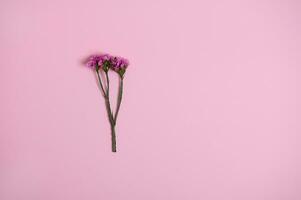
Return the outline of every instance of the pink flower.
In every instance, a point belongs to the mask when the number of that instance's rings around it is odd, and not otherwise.
[[[112,70],[117,71],[115,72],[119,72],[121,69],[124,70],[128,67],[129,63],[130,62],[126,59],[121,57],[113,57],[111,60],[111,66]]]
[[[119,73],[122,77],[125,72],[129,64],[129,61],[126,59],[125,58],[112,56],[108,54],[97,54],[89,57],[87,62],[86,65],[91,68],[97,69],[102,69],[107,72],[110,69],[118,73]]]
[[[122,99],[123,89],[123,81],[124,75],[129,64],[129,62],[126,58],[112,56],[108,54],[97,54],[91,56],[87,59],[86,66],[90,67],[90,68],[94,69],[97,75],[99,84],[103,97],[105,98],[107,114],[108,114],[109,122],[111,126],[112,152],[116,152],[116,134],[115,130],[116,122],[120,107]],[[118,98],[116,104],[117,102],[116,108],[114,113],[111,107],[109,91],[110,91],[110,87],[109,70],[115,71],[119,76]],[[106,77],[101,77],[99,69],[105,72]],[[106,80],[106,84],[102,84],[105,82]]]
[[[107,60],[109,63],[112,57],[111,55],[107,54],[103,54],[99,56],[98,66],[99,64],[99,66],[103,66],[103,65]]]
[[[96,65],[97,67],[99,60],[100,62],[100,56],[98,55],[93,55],[89,57],[87,62],[86,65],[88,67],[92,68],[96,68]]]

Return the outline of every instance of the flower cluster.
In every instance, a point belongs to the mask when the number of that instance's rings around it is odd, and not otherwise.
[[[121,57],[112,56],[108,54],[99,54],[97,55],[93,55],[88,58],[86,65],[89,67],[94,69],[96,73],[98,78],[98,82],[102,93],[105,100],[105,104],[110,125],[111,125],[112,152],[116,152],[116,135],[115,128],[123,94],[123,81],[125,72],[130,62],[126,59]],[[115,112],[114,113],[111,107],[110,96],[110,89],[109,70],[119,73],[119,83],[117,100],[117,104],[115,108]],[[100,76],[101,70],[105,73],[105,77]]]
[[[94,68],[97,70],[102,69],[106,72],[110,69],[111,69],[116,72],[121,76],[123,76],[127,67],[128,67],[129,63],[129,62],[127,59],[120,57],[113,56],[108,54],[101,54],[97,55],[93,55],[88,58],[87,65],[89,67]]]

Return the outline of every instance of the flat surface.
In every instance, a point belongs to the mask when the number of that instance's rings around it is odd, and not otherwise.
[[[301,156],[300,137],[301,129],[300,90],[301,42],[300,2],[296,0],[271,1],[238,0],[220,1],[125,0],[121,1],[109,0],[43,0],[0,0],[0,200],[7,200],[213,200],[301,200]],[[128,58],[131,64],[125,78],[124,96],[117,127],[117,154],[111,153],[109,124],[106,117],[104,102],[101,97],[92,71],[84,67],[82,63],[87,56],[96,52],[106,52]]]

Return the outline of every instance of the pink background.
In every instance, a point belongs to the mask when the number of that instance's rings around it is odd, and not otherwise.
[[[296,0],[202,1],[142,0],[75,0],[26,0],[0,0],[0,7],[0,111],[0,200],[167,200],[301,200],[301,129],[300,90],[301,40],[301,2]],[[132,62],[125,79],[125,93],[117,127],[118,141],[118,154],[111,153],[110,132],[104,104],[97,87],[92,71],[82,65],[83,59],[90,54],[99,51],[127,57]]]

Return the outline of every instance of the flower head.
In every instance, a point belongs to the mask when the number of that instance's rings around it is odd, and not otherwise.
[[[103,55],[99,55],[98,65],[102,66],[105,62],[110,61],[111,57],[109,54],[101,54]]]
[[[89,57],[86,64],[88,66],[86,67],[94,68],[98,67],[98,63],[100,60],[100,56],[98,55],[93,55]]]
[[[97,70],[101,69],[107,73],[109,70],[110,69],[111,69],[116,72],[117,72],[122,78],[129,64],[129,61],[126,59],[125,58],[112,56],[108,54],[96,54],[98,55],[93,55],[89,57],[87,62],[86,65]]]
[[[120,57],[112,57],[111,62],[111,68],[121,76],[123,76],[129,64],[129,61],[127,59]]]
[[[105,72],[109,72],[108,71],[111,65],[111,60],[112,56],[108,54],[104,54],[100,55],[100,58],[98,62],[98,65],[102,67],[102,68]]]

